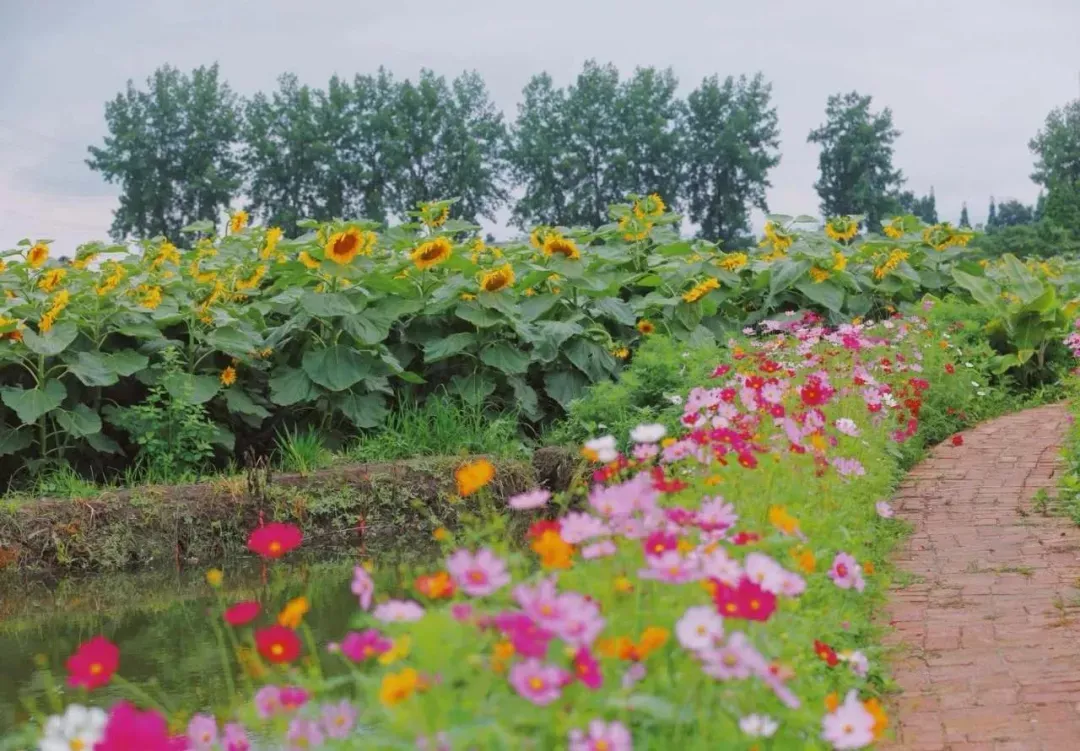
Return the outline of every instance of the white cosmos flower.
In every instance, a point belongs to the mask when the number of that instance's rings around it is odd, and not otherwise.
[[[717,613],[714,607],[705,606],[689,607],[677,623],[675,629],[677,637],[684,648],[695,652],[712,647],[722,638],[724,633],[722,617]]]
[[[753,737],[770,737],[775,733],[778,728],[778,723],[770,717],[763,715],[751,714],[740,719],[739,724],[741,730],[747,735]]]
[[[654,444],[659,442],[664,436],[666,432],[666,428],[660,424],[642,424],[635,427],[631,432],[630,437],[633,442],[641,444]]]
[[[71,751],[75,749],[91,750],[101,739],[107,719],[106,713],[100,708],[89,708],[76,704],[68,705],[63,715],[54,715],[48,718],[44,728],[44,734],[39,747],[40,751]]]
[[[585,448],[595,453],[599,461],[605,463],[611,462],[616,460],[618,456],[616,444],[616,439],[611,435],[606,435],[598,438],[592,439],[585,443]]]

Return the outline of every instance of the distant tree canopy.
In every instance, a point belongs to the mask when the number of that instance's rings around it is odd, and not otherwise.
[[[1076,100],[1064,107],[1053,110],[1048,116],[1043,127],[1028,145],[1036,157],[1032,179],[1046,190],[1043,212],[1046,218],[1080,237],[1080,100]]]
[[[903,213],[915,215],[923,221],[929,224],[937,224],[939,220],[936,205],[936,199],[932,187],[930,193],[922,197],[917,197],[910,191],[905,191],[899,194],[898,199],[899,208]]]

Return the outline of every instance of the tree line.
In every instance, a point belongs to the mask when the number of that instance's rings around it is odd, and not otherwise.
[[[770,85],[761,75],[705,79],[684,98],[677,95],[678,80],[670,69],[640,68],[624,78],[614,66],[589,61],[571,84],[559,88],[545,72],[527,82],[513,122],[494,106],[482,77],[471,71],[450,80],[425,69],[415,81],[398,79],[384,69],[348,80],[334,75],[325,88],[310,87],[289,73],[279,77],[277,89],[242,99],[222,79],[217,64],[186,73],[165,65],[139,89],[132,82],[104,107],[108,134],[101,145],[89,147],[88,165],[122,190],[110,232],[116,239],[162,235],[179,239],[179,228],[201,219],[215,222],[239,204],[260,219],[294,233],[300,218],[362,217],[379,222],[403,217],[420,202],[455,196],[454,215],[471,222],[509,208],[512,225],[600,225],[608,220],[607,207],[631,193],[656,193],[700,228],[700,235],[736,247],[748,243],[752,210],[768,211],[769,172],[780,163],[779,123]],[[933,224],[938,220],[934,192],[921,196],[903,190],[904,174],[893,166],[893,146],[899,135],[888,107],[875,112],[872,97],[853,92],[828,98],[824,123],[807,136],[821,148],[817,189],[823,215],[862,214],[871,228],[895,213],[912,213]],[[1031,146],[1037,157],[1034,179],[1046,188],[1044,215],[1058,227],[1080,236],[1080,102],[1052,114]],[[995,211],[1015,223],[1015,207],[1004,203]]]

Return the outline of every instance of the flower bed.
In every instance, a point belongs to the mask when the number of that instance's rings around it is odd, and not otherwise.
[[[479,499],[473,520],[442,541],[445,565],[409,574],[357,568],[353,586],[359,604],[351,633],[313,635],[303,617],[317,603],[297,597],[274,616],[268,603],[220,602],[215,627],[222,630],[222,650],[242,656],[233,693],[211,706],[164,709],[155,697],[132,691],[141,711],[124,702],[101,714],[65,715],[23,731],[64,742],[81,726],[86,747],[112,751],[138,731],[142,748],[314,748],[567,748],[583,751],[665,748],[843,749],[869,747],[888,727],[881,701],[887,684],[872,614],[887,588],[886,555],[903,530],[885,502],[906,446],[917,444],[924,411],[969,402],[976,387],[956,373],[953,349],[919,319],[903,318],[827,331],[810,316],[767,323],[762,336],[734,346],[706,381],[683,395],[680,434],[640,425],[629,438],[605,436],[586,442],[585,452],[596,465],[591,482],[552,499],[542,490],[511,497],[508,511],[488,496],[493,468],[477,462],[457,468],[458,493]],[[105,640],[84,643],[66,666],[69,686],[89,688],[120,680],[124,662]],[[251,547],[274,561],[298,543],[296,529],[266,525],[252,534]],[[527,549],[506,536],[507,514],[530,516]],[[73,689],[65,698],[87,700],[87,695]]]

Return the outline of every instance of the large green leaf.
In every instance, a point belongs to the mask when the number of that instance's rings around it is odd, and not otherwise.
[[[606,379],[616,368],[615,358],[606,350],[595,343],[585,339],[579,338],[570,342],[565,348],[565,353],[568,359],[594,383]]]
[[[254,352],[262,347],[262,340],[254,332],[250,332],[235,326],[223,326],[213,330],[207,338],[208,343],[219,351],[235,357],[242,358],[248,357]]]
[[[460,318],[471,323],[478,328],[486,328],[497,325],[505,321],[505,316],[493,310],[477,306],[476,303],[466,302],[458,305],[455,310],[455,314]]]
[[[392,320],[386,316],[372,315],[372,311],[368,309],[354,315],[344,316],[341,320],[341,324],[345,331],[363,345],[373,346],[381,343],[389,337]]]
[[[270,416],[271,413],[264,407],[254,401],[244,389],[235,386],[225,390],[225,399],[227,407],[230,412],[240,414],[248,415],[264,419]]]
[[[50,379],[45,385],[44,389],[23,389],[19,387],[11,387],[0,390],[0,400],[14,411],[23,424],[33,424],[42,416],[59,407],[66,395],[66,389],[60,381]]]
[[[568,339],[583,332],[583,328],[575,322],[563,321],[539,321],[534,326],[534,343],[538,358],[545,362],[549,362],[557,357],[561,347]]]
[[[845,296],[843,289],[829,281],[817,283],[808,280],[804,280],[796,285],[796,289],[809,300],[834,312],[838,312],[842,309]]]
[[[545,293],[526,298],[520,301],[518,307],[521,318],[526,321],[533,321],[547,312],[559,301],[559,297],[555,295]]]
[[[119,379],[117,373],[109,367],[107,359],[101,354],[94,352],[81,352],[67,360],[69,370],[84,384],[88,386],[107,386],[117,383]]]
[[[23,329],[23,342],[30,350],[36,354],[48,356],[55,356],[64,351],[78,336],[78,330],[74,323],[64,322],[54,326],[43,334],[38,334],[29,328]]]
[[[354,304],[342,293],[319,293],[312,291],[306,291],[300,300],[301,307],[307,312],[314,316],[324,318],[345,315],[352,315],[357,312]]]
[[[530,419],[537,420],[543,417],[539,408],[538,397],[535,390],[529,385],[525,379],[519,376],[511,376],[507,379],[512,389],[516,400],[518,409]]]
[[[565,409],[569,408],[570,403],[582,395],[588,385],[588,379],[581,373],[575,370],[548,372],[544,378],[546,390],[549,396],[557,402]]]
[[[956,283],[971,294],[975,301],[995,309],[1000,303],[999,291],[996,285],[986,278],[957,269],[953,269],[953,278]]]
[[[525,373],[528,369],[530,358],[529,354],[509,343],[501,340],[481,350],[480,361],[509,375],[516,375]]]
[[[211,400],[220,390],[221,384],[218,378],[208,375],[195,375],[187,373],[171,373],[162,378],[162,383],[168,392],[174,399],[191,404],[202,404]]]
[[[140,323],[131,323],[119,326],[115,329],[117,333],[134,338],[147,341],[157,340],[163,338],[163,334],[157,327],[149,323],[144,322]]]
[[[1043,293],[1044,283],[1032,274],[1030,270],[1012,254],[1005,254],[1002,258],[1004,271],[1009,280],[1010,291],[1017,295],[1022,303],[1029,303]]]
[[[121,350],[116,352],[104,355],[106,366],[118,375],[128,377],[148,367],[149,360],[145,355],[131,350]]]
[[[479,373],[474,373],[464,377],[455,378],[450,384],[449,391],[459,396],[465,401],[475,405],[481,405],[495,390],[495,383],[490,379]]]
[[[23,450],[30,446],[33,440],[31,429],[17,429],[0,425],[0,456],[12,454]]]
[[[459,353],[476,344],[478,340],[475,334],[470,332],[461,332],[438,338],[424,345],[424,362],[430,363],[445,359]]]
[[[332,391],[342,391],[349,388],[366,377],[372,374],[372,365],[369,359],[352,348],[342,345],[335,345],[327,348],[310,350],[305,353],[302,360],[302,369],[312,381]]]
[[[122,454],[123,452],[120,446],[114,440],[103,433],[99,432],[86,436],[86,440],[94,450],[102,453],[117,454]]]
[[[72,411],[60,410],[56,412],[55,419],[62,428],[75,437],[85,437],[101,432],[102,426],[100,416],[85,405],[80,403],[75,406]]]
[[[594,307],[600,315],[610,318],[621,324],[629,326],[634,326],[636,322],[636,317],[633,310],[629,304],[618,298],[612,297],[603,298],[594,303]]]
[[[770,268],[769,283],[770,295],[774,296],[794,285],[797,280],[811,267],[810,261],[789,259],[782,259],[773,263]]]
[[[303,370],[286,366],[277,366],[269,380],[271,402],[280,406],[289,406],[314,399],[318,394],[311,380]]]
[[[386,406],[385,397],[381,394],[373,393],[363,394],[345,393],[335,403],[344,415],[358,428],[365,429],[377,427],[384,421],[389,411]]]

